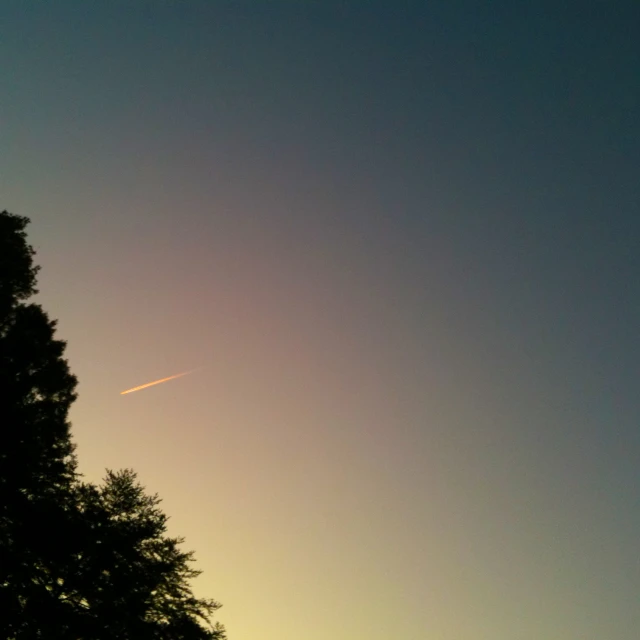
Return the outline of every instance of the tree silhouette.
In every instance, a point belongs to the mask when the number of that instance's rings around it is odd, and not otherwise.
[[[68,409],[75,398],[76,380],[70,373],[63,356],[65,343],[54,339],[55,322],[50,321],[40,306],[23,302],[35,293],[37,268],[33,266],[33,249],[27,244],[25,230],[28,219],[3,212],[0,216],[0,388],[4,391],[0,400],[1,439],[0,456],[0,604],[3,638],[30,637],[26,622],[49,614],[47,582],[55,572],[56,554],[51,555],[50,537],[42,534],[48,523],[64,523],[73,501],[76,466],[67,418]]]
[[[27,243],[25,229],[29,220],[3,211],[0,215],[0,389],[4,390],[0,400],[0,637],[9,640],[49,639],[54,640],[221,640],[226,637],[222,626],[210,624],[210,616],[220,605],[214,601],[194,597],[189,581],[200,573],[192,568],[193,555],[179,549],[183,539],[166,536],[167,517],[159,508],[159,497],[147,495],[133,471],[109,472],[100,487],[83,481],[79,474],[68,422],[68,411],[75,398],[76,381],[63,357],[66,344],[54,337],[56,325],[39,305],[25,302],[35,293],[37,268],[33,264],[33,250]]]

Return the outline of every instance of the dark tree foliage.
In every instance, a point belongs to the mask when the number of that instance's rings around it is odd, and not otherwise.
[[[30,297],[37,292],[35,287],[38,268],[33,265],[34,250],[27,244],[25,228],[29,221],[27,218],[14,215],[3,210],[0,215],[0,318],[4,318],[17,303]]]
[[[26,242],[25,228],[29,220],[3,212],[0,216],[0,432],[0,609],[0,638],[38,637],[27,623],[49,613],[47,584],[55,573],[56,554],[52,552],[51,538],[44,532],[51,529],[51,523],[63,523],[74,504],[74,483],[76,479],[76,466],[67,418],[68,409],[75,398],[76,380],[70,373],[63,355],[65,343],[54,339],[55,325],[38,305],[24,303],[35,291],[37,268],[32,265],[33,250]]]
[[[65,343],[55,339],[55,324],[38,305],[26,302],[35,291],[37,268],[33,264],[33,251],[27,242],[25,231],[28,219],[4,212],[0,213],[0,455],[0,639],[5,640],[223,640],[224,628],[210,623],[211,614],[220,606],[216,601],[195,598],[189,582],[200,573],[192,568],[193,554],[181,550],[182,539],[168,537],[166,530],[167,517],[159,508],[159,497],[147,495],[133,471],[109,472],[100,487],[82,481],[77,471],[68,415],[77,383],[64,358]]]

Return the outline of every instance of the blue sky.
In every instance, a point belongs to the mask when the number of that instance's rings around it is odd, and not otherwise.
[[[175,528],[200,557],[202,591],[224,603],[220,616],[233,638],[383,638],[391,634],[420,639],[636,638],[638,625],[640,505],[639,458],[640,196],[637,175],[640,158],[638,3],[467,2],[113,2],[1,3],[0,69],[5,87],[0,105],[0,207],[32,219],[30,233],[41,265],[41,300],[59,324],[81,392],[72,416],[82,469],[95,479],[108,467],[134,466],[151,491],[161,493]],[[203,371],[123,398],[121,390],[203,365]]]

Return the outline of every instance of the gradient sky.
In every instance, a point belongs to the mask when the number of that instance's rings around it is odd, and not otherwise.
[[[219,615],[232,640],[637,640],[640,623],[640,80],[640,3],[575,1],[297,2],[3,0],[0,4],[0,207],[31,218],[30,237],[42,266],[39,298],[58,323],[80,386],[71,418],[83,473],[97,481],[107,468],[133,467],[149,490],[161,494],[174,533],[185,535],[203,571],[196,590],[223,602]],[[191,375],[121,397],[120,391],[202,365]]]

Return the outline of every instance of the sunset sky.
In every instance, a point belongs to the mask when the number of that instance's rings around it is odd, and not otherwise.
[[[197,593],[223,602],[217,617],[237,640],[638,640],[640,610],[640,1],[408,1],[0,0],[0,208],[32,219],[28,232],[41,266],[39,300],[58,322],[80,393],[71,415],[81,469],[90,480],[100,480],[106,468],[133,467],[150,492],[160,494],[174,534],[183,535],[198,559]],[[124,390],[194,369],[191,374],[125,395]]]

